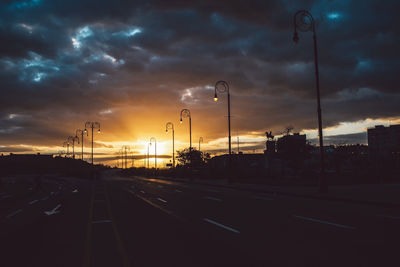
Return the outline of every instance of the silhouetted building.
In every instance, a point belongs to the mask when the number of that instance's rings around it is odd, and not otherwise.
[[[278,153],[291,153],[289,154],[297,153],[301,153],[305,151],[306,147],[306,135],[300,135],[299,133],[295,133],[292,135],[285,135],[278,139],[276,145],[276,149]]]
[[[368,132],[368,148],[370,157],[374,158],[375,157],[381,157],[388,156],[394,153],[400,153],[400,125],[390,125],[388,128],[382,125],[378,125],[373,128],[368,129],[367,134]]]

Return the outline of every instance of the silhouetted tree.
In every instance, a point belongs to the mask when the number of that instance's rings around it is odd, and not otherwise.
[[[190,168],[198,168],[203,167],[210,158],[210,154],[208,153],[204,153],[193,148],[192,149],[186,148],[186,149],[178,151],[177,152],[177,156],[176,158],[179,164],[179,165]]]

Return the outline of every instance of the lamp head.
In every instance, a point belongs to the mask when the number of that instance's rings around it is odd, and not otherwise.
[[[214,100],[216,103],[218,100],[217,93],[215,91]]]
[[[85,127],[84,132],[85,133],[87,133],[87,129]]]
[[[98,133],[101,133],[100,128],[98,129]]]
[[[182,125],[182,119],[181,117],[180,122]]]

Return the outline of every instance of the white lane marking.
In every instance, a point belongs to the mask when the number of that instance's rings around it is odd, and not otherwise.
[[[48,196],[45,197],[41,199],[43,201],[48,199]]]
[[[210,200],[219,201],[223,201],[220,199],[208,196],[206,196],[203,198]]]
[[[400,219],[400,216],[394,216],[388,215],[378,214],[375,216],[382,217],[392,219]]]
[[[330,225],[342,228],[349,229],[356,229],[355,227],[339,224],[334,223],[317,219],[301,216],[293,215],[294,217],[305,220],[321,223]]]
[[[39,201],[40,200],[32,200],[32,201],[28,203],[31,205]]]
[[[262,200],[274,200],[274,199],[266,197],[260,196],[255,196],[252,198]]]
[[[96,221],[92,221],[92,224],[107,223],[111,223],[111,220],[98,220]]]
[[[145,191],[141,190],[140,192],[144,194],[145,194]]]
[[[71,192],[73,193],[78,193],[78,190],[76,189]]]
[[[178,189],[174,190],[179,193],[182,193],[182,191]]]
[[[44,213],[49,216],[52,215],[59,213],[59,210],[58,210],[61,206],[61,204],[58,204],[56,207],[49,211],[45,211]]]
[[[8,219],[23,211],[22,209],[19,209],[17,210],[13,212],[12,212],[5,217]]]
[[[203,220],[210,223],[225,229],[239,234],[241,232],[235,229],[224,225],[212,220],[207,218],[203,218]]]
[[[167,203],[167,201],[163,199],[159,198],[157,198],[158,200],[162,202]]]

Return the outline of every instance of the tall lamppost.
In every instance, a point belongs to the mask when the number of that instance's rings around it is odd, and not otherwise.
[[[323,143],[322,120],[322,116],[320,98],[319,76],[318,61],[317,39],[316,35],[315,22],[312,16],[308,11],[304,10],[300,10],[295,13],[294,18],[294,32],[293,41],[297,44],[299,40],[297,30],[304,32],[311,31],[313,32],[314,56],[315,72],[317,99],[318,126],[319,137],[320,155],[320,175],[319,184],[321,193],[326,193],[328,190],[328,186],[326,181],[324,165],[324,152]]]
[[[76,136],[80,135],[81,143],[81,160],[83,160],[83,156],[84,152],[83,153],[84,141],[84,136],[85,132],[88,137],[88,134],[86,130],[77,129],[76,132]]]
[[[69,136],[68,138],[68,142],[72,142],[73,155],[73,159],[75,159],[75,153],[74,148],[76,140],[77,141],[79,145],[79,140],[78,136]]]
[[[192,143],[191,126],[191,115],[190,110],[186,109],[182,109],[180,115],[180,123],[184,122],[183,121],[182,118],[189,118],[189,129],[190,141],[190,145],[189,150],[193,149],[192,148]]]
[[[130,150],[130,147],[126,145],[125,144],[122,148],[123,152],[122,151],[123,155],[123,158],[125,158],[125,170],[127,167],[127,151]]]
[[[203,137],[200,137],[199,140],[199,152],[201,152],[200,142],[201,143],[203,143]]]
[[[152,137],[151,136],[150,143],[150,147],[154,141],[155,147],[155,168],[157,171],[157,145],[156,138]]]
[[[67,151],[66,155],[68,158],[69,154],[69,141],[68,140],[63,142],[63,147],[67,147]]]
[[[225,81],[219,80],[221,81],[216,82],[215,86],[215,90],[214,101],[216,102],[218,101],[217,92],[219,93],[223,93],[227,92],[228,100],[228,135],[229,151],[229,155],[231,155],[231,123],[230,104],[230,99],[229,84]]]
[[[149,155],[150,151],[149,153],[149,148],[151,144],[152,143],[148,143],[147,150],[147,167],[149,170],[149,161],[150,153]]]
[[[91,122],[89,121],[85,123],[85,130],[83,131],[87,132],[87,128],[91,128],[92,132],[91,133],[91,162],[93,166],[93,151],[94,137],[93,133],[94,129],[98,129],[98,133],[100,133],[100,123],[96,122]]]
[[[172,154],[173,168],[175,168],[175,164],[174,149],[174,126],[172,122],[168,122],[166,125],[166,133],[168,133],[168,130],[171,129],[172,131]]]

